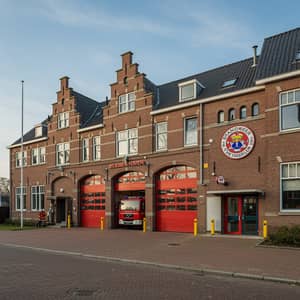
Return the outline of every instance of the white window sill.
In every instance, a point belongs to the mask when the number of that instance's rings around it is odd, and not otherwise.
[[[279,134],[281,135],[285,134],[294,133],[298,133],[300,130],[300,128],[291,128],[293,129],[280,130]]]
[[[293,211],[289,210],[287,211],[281,211],[277,214],[280,216],[299,216],[300,214],[300,210],[295,210]]]

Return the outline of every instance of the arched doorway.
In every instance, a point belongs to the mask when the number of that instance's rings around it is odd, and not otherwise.
[[[101,217],[105,217],[105,185],[103,177],[99,175],[93,175],[82,180],[80,184],[80,217],[81,223],[80,221],[82,227],[100,227],[100,221]]]
[[[197,174],[196,169],[186,166],[174,166],[161,171],[156,177],[156,225],[157,231],[189,232],[193,232],[193,221],[197,216]]]
[[[116,224],[119,226],[141,226],[143,218],[145,215],[145,175],[141,172],[132,171],[130,172],[124,173],[117,177],[116,176],[114,187],[115,212],[116,220]]]

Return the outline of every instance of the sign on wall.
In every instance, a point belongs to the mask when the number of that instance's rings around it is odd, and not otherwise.
[[[228,157],[232,159],[240,159],[245,157],[250,154],[253,149],[255,142],[255,137],[252,131],[248,128],[244,126],[235,126],[228,129],[224,134],[221,141],[221,148],[224,154]]]

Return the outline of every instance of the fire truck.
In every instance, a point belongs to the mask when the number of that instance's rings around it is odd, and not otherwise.
[[[138,196],[125,196],[120,200],[119,211],[119,225],[142,226],[143,222],[143,218],[145,217],[145,201],[144,197]]]

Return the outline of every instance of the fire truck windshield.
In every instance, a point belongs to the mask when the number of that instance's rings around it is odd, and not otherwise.
[[[123,200],[121,201],[120,210],[122,211],[124,210],[139,211],[140,207],[140,201],[136,200]]]

